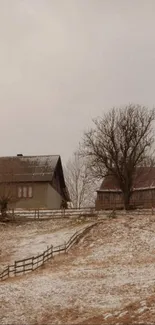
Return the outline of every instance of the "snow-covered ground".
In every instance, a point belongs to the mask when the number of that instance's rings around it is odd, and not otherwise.
[[[71,236],[78,230],[83,229],[86,225],[85,223],[79,224],[76,220],[72,221],[71,220],[65,221],[65,222],[61,219],[55,221],[51,220],[38,222],[31,222],[20,224],[6,225],[0,228],[1,245],[0,258],[0,272],[9,264],[10,265],[15,261],[37,255],[47,249],[47,246],[53,245],[54,246],[60,245],[68,241]]]
[[[82,239],[78,245],[73,247],[67,255],[60,255],[40,269],[23,277],[13,278],[5,282],[0,283],[0,323],[4,325],[9,324],[47,325],[56,324],[79,324],[83,325],[88,324],[143,324],[154,324],[155,315],[155,217],[143,216],[132,217],[123,216],[116,219],[107,220],[95,227]]]

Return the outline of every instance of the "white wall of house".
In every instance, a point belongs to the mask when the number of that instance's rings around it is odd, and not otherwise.
[[[60,209],[61,205],[62,199],[61,195],[49,184],[47,186],[47,202],[46,200],[47,204],[46,203],[47,207],[47,208],[52,209]]]

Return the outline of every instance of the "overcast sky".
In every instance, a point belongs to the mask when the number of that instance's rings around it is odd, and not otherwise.
[[[60,154],[64,162],[69,158],[81,139],[84,130],[90,126],[92,118],[101,115],[103,110],[130,103],[137,103],[146,105],[152,108],[155,104],[155,0],[0,0],[0,113],[0,155],[14,155],[18,153],[29,154]]]

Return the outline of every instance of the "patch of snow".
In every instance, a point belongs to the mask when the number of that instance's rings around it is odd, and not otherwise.
[[[146,301],[141,301],[140,304],[142,306],[146,306]]]
[[[125,316],[128,312],[129,311],[123,311],[125,312],[121,312],[118,317],[120,318],[121,317]]]
[[[112,317],[112,315],[110,312],[108,315],[107,313],[104,317],[104,319],[109,319],[107,318]]]
[[[144,311],[148,310],[148,307],[145,306],[137,310],[137,311],[139,314],[144,312]]]

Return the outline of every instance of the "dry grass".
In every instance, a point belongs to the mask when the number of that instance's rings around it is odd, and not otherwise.
[[[24,277],[10,280],[6,283],[1,284],[1,296],[2,298],[0,318],[2,324],[17,324],[25,323],[29,325],[73,324],[82,325],[91,324],[101,325],[154,324],[155,318],[155,222],[153,217],[145,216],[133,217],[123,216],[117,219],[106,220],[101,224],[94,228],[75,246],[71,250],[68,254],[58,256],[52,261],[41,269]]]

